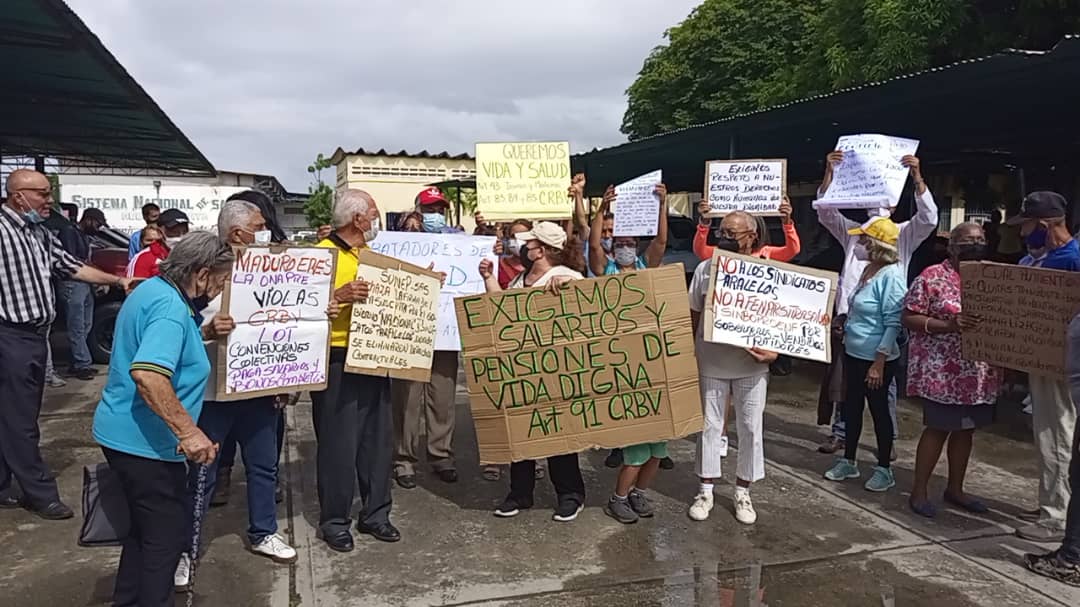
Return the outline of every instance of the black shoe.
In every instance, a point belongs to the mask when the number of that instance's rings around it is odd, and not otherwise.
[[[403,489],[413,489],[417,487],[415,476],[410,474],[411,475],[400,475],[395,478],[396,483]]]
[[[623,463],[623,458],[622,449],[612,449],[606,458],[605,457],[604,465],[609,468],[619,468]]]
[[[569,522],[575,520],[585,506],[576,496],[568,495],[558,496],[558,504],[553,515],[552,519],[557,522]]]
[[[13,508],[17,508],[21,506],[21,502],[18,498],[9,495],[0,497],[0,508],[4,508],[8,509]]]
[[[354,548],[354,542],[350,531],[346,530],[342,530],[329,535],[324,535],[323,539],[332,550],[339,552],[351,552]]]
[[[533,505],[532,499],[527,501],[508,496],[494,511],[494,515],[501,518],[510,518],[518,515],[521,510],[530,509]]]
[[[670,457],[666,457],[661,459],[659,467],[664,470],[672,470],[675,466],[673,461]]]
[[[445,470],[441,470],[437,472],[440,480],[446,483],[456,483],[458,480],[458,475],[456,470],[450,469]]]
[[[376,539],[385,542],[398,542],[401,538],[401,534],[391,523],[387,522],[370,526],[360,523],[357,524],[357,529],[360,533],[370,535]]]
[[[74,512],[67,506],[61,502],[57,501],[49,504],[41,508],[27,505],[27,509],[42,518],[48,520],[63,520],[73,518]]]
[[[71,375],[76,378],[83,381],[88,381],[93,379],[97,377],[98,373],[97,369],[89,368],[74,370]]]

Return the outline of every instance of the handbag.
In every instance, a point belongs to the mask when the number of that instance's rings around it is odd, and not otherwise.
[[[120,545],[128,535],[130,528],[130,509],[120,479],[107,463],[100,463],[95,465],[84,466],[82,500],[83,521],[78,540],[80,546],[88,547]]]

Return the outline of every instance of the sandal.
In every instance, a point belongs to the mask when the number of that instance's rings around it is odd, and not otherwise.
[[[962,500],[951,496],[947,491],[944,495],[944,501],[950,504],[968,512],[978,514],[983,514],[989,512],[989,508],[982,502],[976,498],[966,497]]]

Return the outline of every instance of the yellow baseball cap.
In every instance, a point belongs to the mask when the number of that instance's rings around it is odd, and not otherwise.
[[[890,246],[895,247],[897,243],[900,232],[899,228],[890,218],[878,216],[871,219],[859,227],[847,230],[850,235],[865,235],[875,240]]]

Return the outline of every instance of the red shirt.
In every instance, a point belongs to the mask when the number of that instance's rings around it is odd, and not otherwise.
[[[159,265],[162,260],[166,259],[169,253],[169,249],[160,241],[155,241],[148,247],[140,251],[136,255],[129,263],[127,271],[128,278],[151,278],[159,275]]]

